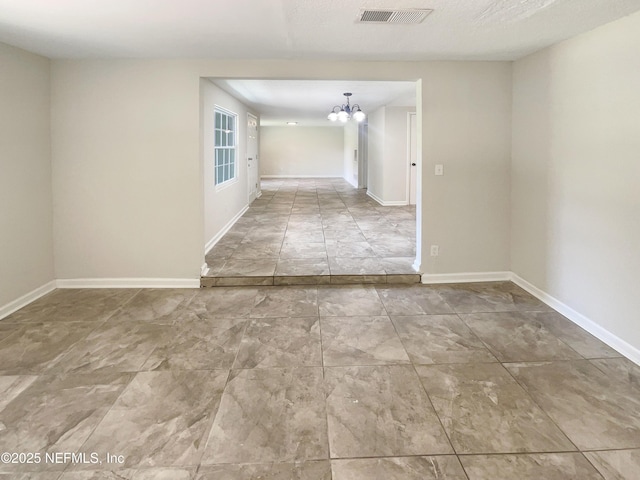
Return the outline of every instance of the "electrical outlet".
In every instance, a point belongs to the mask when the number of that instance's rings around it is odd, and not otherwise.
[[[434,172],[436,176],[441,176],[444,174],[443,169],[443,165],[441,164],[436,164],[435,167],[435,172]]]
[[[432,245],[430,251],[430,255],[433,256],[438,256],[439,254],[439,246],[437,245]]]

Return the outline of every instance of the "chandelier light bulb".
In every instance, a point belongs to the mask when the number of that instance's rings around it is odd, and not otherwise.
[[[349,118],[349,114],[344,110],[341,110],[337,115],[338,119],[342,122],[347,122]]]
[[[353,113],[352,118],[358,122],[360,122],[364,120],[366,116],[365,115],[361,110],[358,110]]]
[[[334,122],[338,119],[338,115],[337,113],[332,111],[328,116],[328,119],[333,122]]]

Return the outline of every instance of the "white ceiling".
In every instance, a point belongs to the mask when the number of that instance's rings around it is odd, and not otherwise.
[[[640,0],[0,0],[0,41],[52,58],[197,58],[226,59],[313,59],[386,61],[453,60],[514,60],[545,47],[639,10]],[[260,112],[262,125],[275,125],[297,120],[302,125],[327,125],[326,116],[333,105],[344,103],[343,92],[353,92],[352,100],[368,114],[381,105],[415,105],[415,84],[408,82],[320,82],[253,80],[215,80],[219,85]],[[420,25],[363,24],[355,22],[362,8],[373,9],[421,8],[434,10]]]
[[[104,58],[121,57],[144,58],[290,58],[352,60],[423,60],[440,59],[463,60],[512,60],[640,9],[640,0],[0,0],[0,42],[11,44],[52,58]],[[435,10],[420,25],[356,24],[356,19],[361,7],[370,8],[427,8]]]
[[[288,80],[224,80],[214,79],[213,82],[260,113],[260,126],[285,126],[288,121],[298,122],[298,126],[336,126],[326,118],[328,114],[334,106],[346,103],[345,91],[353,94],[350,100],[351,105],[358,104],[367,115],[383,105],[392,106],[415,106],[416,83],[397,81],[310,81]]]

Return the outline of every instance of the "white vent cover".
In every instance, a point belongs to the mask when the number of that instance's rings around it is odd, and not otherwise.
[[[429,9],[410,9],[392,10],[362,9],[358,18],[357,23],[375,23],[398,24],[417,24],[422,22],[433,10]]]

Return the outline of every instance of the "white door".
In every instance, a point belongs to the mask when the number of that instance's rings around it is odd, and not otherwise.
[[[409,113],[409,159],[408,157],[409,164],[409,202],[412,206],[416,204],[417,171],[417,138],[416,117],[416,113]]]
[[[258,118],[248,113],[247,144],[247,161],[249,202],[250,204],[256,198],[258,190],[258,171],[259,167],[258,160]]]

